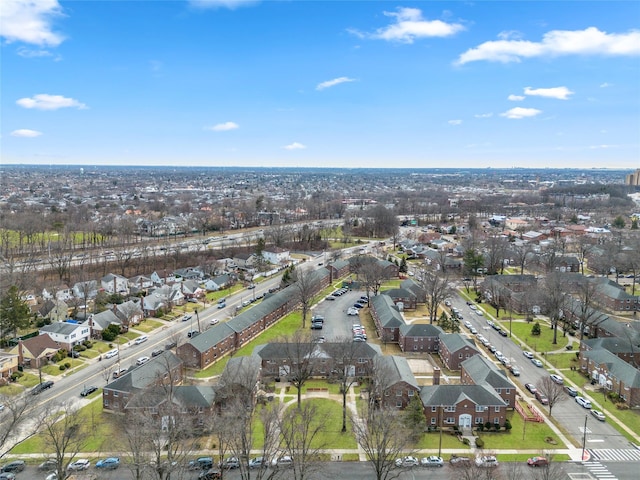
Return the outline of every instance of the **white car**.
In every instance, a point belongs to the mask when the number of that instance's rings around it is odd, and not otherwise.
[[[563,385],[564,382],[563,379],[564,378],[559,375],[555,374],[551,374],[550,377],[553,382],[560,385]]]
[[[481,467],[486,467],[490,468],[493,467],[497,467],[499,464],[495,456],[480,456],[476,457],[475,462],[476,466]]]
[[[90,466],[90,461],[87,459],[79,459],[74,462],[70,463],[68,467],[67,466],[68,470],[73,471],[79,471],[88,469]]]
[[[417,458],[412,456],[407,456],[400,458],[396,459],[395,463],[396,467],[400,467],[407,468],[419,465],[419,462]]]
[[[592,405],[590,401],[585,398],[581,396],[576,396],[575,399],[576,403],[577,403],[581,406],[586,409],[591,409]]]
[[[534,358],[530,360],[536,367],[541,368],[543,367],[543,365],[541,361],[537,359]]]
[[[139,357],[136,361],[136,365],[140,366],[143,365],[149,361],[151,359],[147,356],[141,356],[143,357]]]
[[[210,320],[210,325],[215,325],[219,323],[219,319],[215,318],[214,318]]]
[[[531,352],[527,351],[523,351],[523,355],[527,358],[529,359],[533,359],[534,358],[534,354]]]
[[[605,416],[601,411],[595,410],[591,410],[591,414],[598,420],[604,422],[606,417]]]
[[[135,345],[139,345],[147,341],[148,340],[148,336],[144,335],[135,339],[134,343]]]
[[[443,467],[444,463],[442,457],[436,456],[429,456],[427,457],[423,457],[420,462],[421,466],[426,467]]]

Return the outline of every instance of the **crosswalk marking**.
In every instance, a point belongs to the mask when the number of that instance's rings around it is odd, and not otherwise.
[[[599,461],[640,461],[640,450],[636,449],[588,449],[592,459]]]
[[[584,461],[582,465],[586,466],[590,473],[594,476],[599,480],[618,480],[616,476],[610,473],[605,466],[598,461]],[[593,456],[593,452],[590,452]]]

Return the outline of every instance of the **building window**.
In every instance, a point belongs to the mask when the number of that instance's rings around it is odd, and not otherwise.
[[[437,408],[436,406],[432,406],[431,409],[432,412],[437,412]]]
[[[397,400],[396,405],[397,408],[401,408],[402,406],[402,402],[401,400]]]
[[[431,417],[430,421],[431,425],[435,425],[436,423],[436,419],[435,417]]]
[[[119,395],[117,391],[114,391],[113,394],[114,397],[118,397]]]
[[[500,407],[499,406],[495,406],[494,408],[494,412],[497,413],[501,412],[500,411]]]
[[[499,417],[495,417],[494,420],[494,422],[493,423],[497,425],[499,424]]]
[[[447,417],[445,421],[445,423],[449,424],[453,424],[455,422],[454,417]]]
[[[408,396],[411,397],[413,397],[415,392],[413,390],[409,390],[408,392]]]
[[[444,411],[452,413],[456,411],[456,406],[454,405],[452,406],[448,406],[444,407]]]
[[[476,405],[475,410],[477,412],[483,412],[484,410],[484,406],[480,405]]]
[[[475,417],[475,424],[482,424],[483,422],[483,418],[481,417]]]

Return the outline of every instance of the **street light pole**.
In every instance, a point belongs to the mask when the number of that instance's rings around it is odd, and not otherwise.
[[[587,421],[588,417],[589,416],[585,415],[585,419],[583,433],[583,437],[582,454],[581,459],[584,460],[585,450],[586,441],[587,427]]]
[[[441,457],[442,443],[442,415],[443,405],[440,405],[439,414],[439,447],[438,456]]]

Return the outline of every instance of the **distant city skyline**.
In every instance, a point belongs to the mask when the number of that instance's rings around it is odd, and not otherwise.
[[[375,168],[588,168],[637,169],[640,164],[640,2],[618,1],[515,2],[339,1],[277,1],[235,0],[60,2],[53,0],[4,0],[0,6],[2,81],[0,85],[1,164]]]

